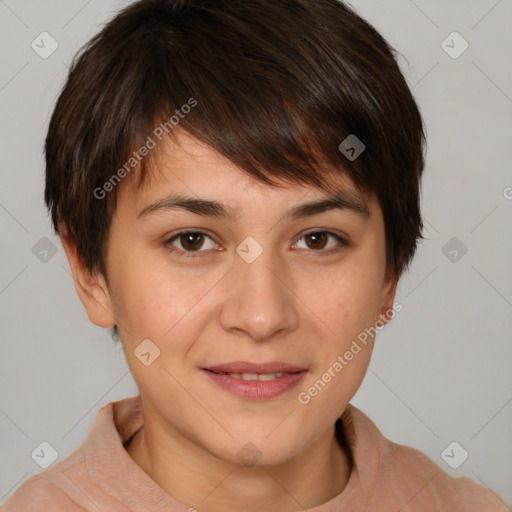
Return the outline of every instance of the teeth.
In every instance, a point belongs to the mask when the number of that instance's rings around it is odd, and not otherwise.
[[[258,376],[258,380],[265,381],[273,380],[274,379],[282,376],[284,374],[282,373],[278,373],[274,374],[261,374]]]
[[[228,373],[229,376],[236,379],[240,379],[248,381],[253,381],[257,380],[264,381],[269,381],[280,377],[284,375],[283,373],[265,374],[244,373],[242,374],[232,373]]]
[[[242,380],[250,381],[257,380],[258,380],[258,374],[246,373],[242,373],[241,376]]]

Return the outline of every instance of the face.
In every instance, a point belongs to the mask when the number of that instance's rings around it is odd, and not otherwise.
[[[94,302],[85,302],[91,321],[104,326],[117,324],[126,357],[146,408],[146,422],[153,421],[174,438],[183,439],[225,461],[240,464],[242,455],[251,450],[261,454],[261,463],[278,464],[293,459],[331,428],[359,387],[368,365],[374,340],[368,335],[363,345],[361,334],[391,310],[396,280],[386,277],[384,224],[380,208],[374,196],[358,194],[348,179],[340,179],[340,193],[349,207],[356,197],[367,207],[368,216],[351,207],[300,209],[302,205],[327,199],[326,193],[310,186],[286,184],[277,189],[255,180],[213,149],[182,133],[179,145],[169,142],[159,157],[159,171],[143,189],[122,188],[109,235],[107,262],[108,287],[102,284]],[[175,205],[178,194],[194,201],[186,207]]]

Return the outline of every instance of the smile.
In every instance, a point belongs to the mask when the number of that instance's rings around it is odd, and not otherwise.
[[[259,373],[249,372],[238,373],[230,372],[214,371],[210,369],[202,369],[202,371],[216,387],[245,400],[264,400],[279,397],[298,385],[309,371],[303,370],[289,372]]]

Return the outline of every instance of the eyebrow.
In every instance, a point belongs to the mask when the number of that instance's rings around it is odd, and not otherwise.
[[[137,218],[141,219],[156,213],[161,213],[174,210],[183,210],[203,216],[207,216],[234,222],[240,219],[240,212],[230,207],[216,201],[182,195],[171,195],[146,206],[142,209]],[[300,204],[293,207],[284,215],[284,219],[299,219],[337,209],[346,210],[354,213],[363,219],[369,218],[370,214],[368,207],[356,194],[339,189],[335,194],[318,200]]]

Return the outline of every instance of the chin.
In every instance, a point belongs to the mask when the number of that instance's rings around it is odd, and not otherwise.
[[[278,466],[288,462],[299,454],[301,450],[297,444],[299,440],[295,440],[288,435],[269,434],[273,429],[268,429],[262,435],[248,434],[237,436],[227,442],[229,446],[225,446],[217,456],[230,463],[248,468],[256,467],[261,468],[265,467]],[[216,445],[217,452],[220,445]],[[275,428],[277,424],[275,423],[272,428]]]

